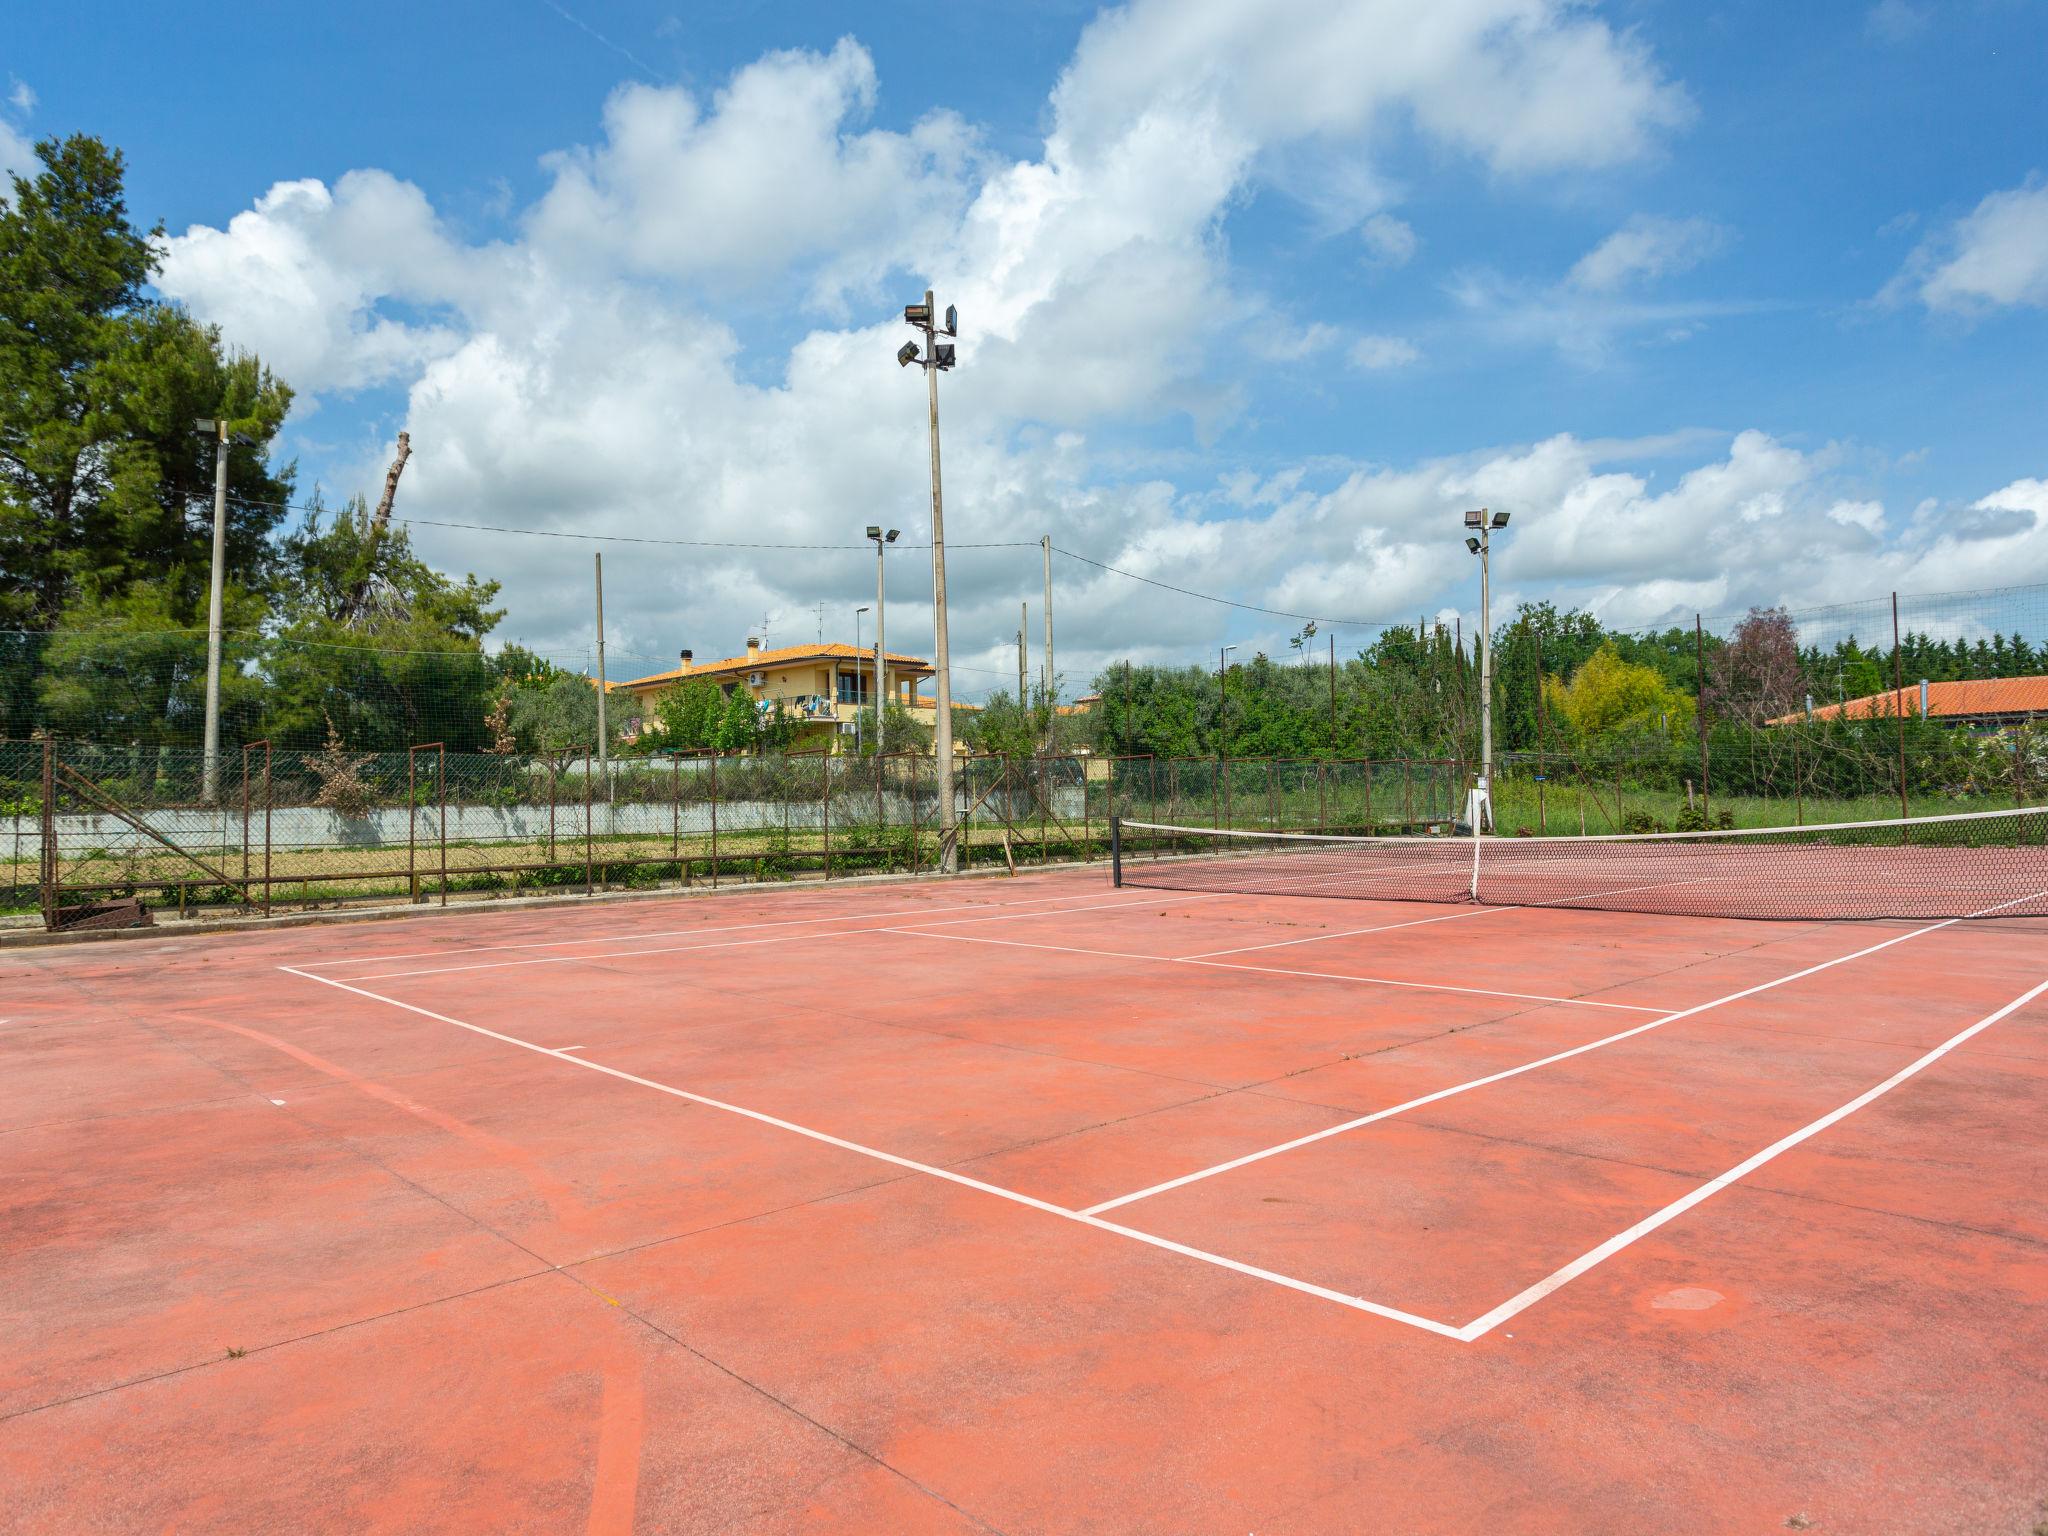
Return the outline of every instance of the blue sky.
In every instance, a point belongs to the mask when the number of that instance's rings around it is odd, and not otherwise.
[[[1498,569],[1502,595],[1588,602],[1616,621],[2048,579],[2048,106],[2048,7],[2030,0],[1681,4],[1655,0],[1301,0],[1287,4],[675,6],[510,0],[494,5],[211,8],[202,26],[154,7],[43,8],[0,43],[0,160],[43,133],[94,131],[127,151],[134,212],[167,227],[164,290],[272,361],[302,392],[286,446],[331,500],[372,486],[401,426],[416,445],[400,512],[563,532],[835,544],[875,517],[924,530],[920,390],[888,365],[901,302],[932,282],[963,305],[962,368],[947,379],[949,537],[967,543],[1038,537],[1171,583],[1310,614],[1370,618],[1471,608],[1470,573],[1452,528],[1466,500],[1517,511]],[[649,659],[730,649],[767,614],[774,642],[845,631],[872,571],[856,552],[642,552],[609,561],[611,644]],[[1062,670],[1074,684],[1114,655],[1191,660],[1226,638],[1283,649],[1288,625],[1062,566]],[[575,545],[420,529],[431,556],[506,581],[507,634],[574,656],[591,635]],[[999,679],[1019,596],[1037,600],[1035,556],[961,551],[953,634],[970,696]],[[918,573],[899,559],[892,633],[930,644]]]

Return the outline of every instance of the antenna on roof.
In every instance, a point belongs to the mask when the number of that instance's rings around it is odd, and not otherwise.
[[[818,623],[817,630],[817,641],[822,647],[825,619],[825,612],[828,605],[823,600],[815,605]]]

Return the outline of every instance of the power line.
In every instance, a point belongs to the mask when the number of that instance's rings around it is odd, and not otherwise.
[[[1405,621],[1347,619],[1267,608],[1189,589],[1117,568],[1055,545],[1054,552],[1117,576],[1143,583],[1184,596],[1248,612],[1346,627],[1367,628],[1389,628]]]
[[[701,540],[540,529],[423,518],[394,517],[402,525],[562,540],[672,547],[780,551],[865,551],[866,544]],[[1187,588],[1135,573],[1055,545],[1054,552],[1107,573],[1205,602],[1251,613],[1353,628],[1382,629],[1405,621],[1352,619],[1269,608]],[[951,549],[1019,549],[1040,547],[1037,541],[948,542]],[[330,512],[331,508],[235,497],[240,505],[271,507],[309,512]],[[897,547],[907,549],[928,549],[930,544],[906,543]]]

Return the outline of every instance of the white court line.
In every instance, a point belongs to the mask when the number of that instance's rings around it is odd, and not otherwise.
[[[401,978],[495,969],[596,962],[640,956],[684,953],[738,947],[841,938],[874,933],[904,931],[885,926],[859,929],[842,929],[828,933],[780,934],[761,938],[721,941],[710,944],[685,944],[508,961],[484,961],[460,965],[418,968],[378,973],[354,973],[351,979],[360,980]],[[987,917],[932,919],[936,927],[957,923],[1002,921],[1139,906],[1148,908],[1178,902],[1219,899],[1228,893],[1203,893],[1186,896],[1099,904],[1093,906],[1017,911]],[[983,903],[954,908],[922,909],[926,911],[982,910]]]
[[[1457,1095],[1563,1061],[1801,979],[1952,925],[1963,919],[1949,919],[1887,939],[1866,948],[1659,1018],[1618,1033],[1479,1078],[1458,1084],[1172,1179],[1087,1207],[1083,1214],[1096,1214],[1200,1181]]]
[[[719,1111],[733,1114],[851,1152],[1170,1252],[1456,1340],[1460,1331],[1455,1326],[1360,1298],[1072,1210],[947,1169],[889,1153],[762,1112],[695,1093],[404,1002],[334,979],[282,965],[279,970],[542,1055]]]
[[[925,912],[979,910],[985,907],[1022,907],[1044,902],[1092,898],[1096,892],[1079,891],[1056,895],[1025,898],[1009,902],[975,903],[907,908],[892,912],[864,912],[833,916],[804,917],[680,929],[602,934],[576,939],[456,947],[305,962],[300,968],[308,971],[352,964],[364,964],[416,958],[440,958],[464,954],[556,948],[690,935],[889,918]]]
[[[1470,907],[1453,913],[1355,929],[1329,932],[1284,940],[1205,952],[1177,958],[1193,961],[1372,933],[1525,909],[1512,906],[1491,907]]]
[[[1788,1135],[1552,1273],[1456,1332],[1461,1341],[1471,1342],[1740,1179],[1892,1090],[1970,1039],[2048,991],[2046,979],[2002,1007],[1949,1038],[1865,1093]]]
[[[927,931],[918,927],[897,926],[874,931],[958,942],[978,943],[1174,965],[1191,965],[1241,973],[1265,974],[1349,982],[1406,989],[1503,998],[1542,1003],[1664,1015],[1670,1010],[1582,998],[1545,995],[1461,986],[1447,983],[1404,980],[1251,965],[1229,964],[1219,960],[1110,951],[1028,941],[1017,941]]]
[[[1675,880],[1579,895],[1545,903],[1540,907],[1518,904],[1484,905],[1445,915],[1371,927],[1320,934],[1263,944],[1206,952],[1180,958],[1188,960],[1202,960],[1243,953],[1422,925],[1499,912],[1538,910],[1644,891],[1701,883],[1721,876],[1684,880]]]

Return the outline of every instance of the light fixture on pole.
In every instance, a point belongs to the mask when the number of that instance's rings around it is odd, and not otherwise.
[[[957,337],[957,310],[948,305],[940,322],[932,291],[927,289],[923,302],[905,306],[904,321],[924,333],[922,353],[917,343],[905,343],[895,356],[902,367],[915,362],[924,368],[928,384],[932,515],[931,524],[934,606],[934,652],[936,704],[935,749],[939,796],[940,834],[939,869],[950,876],[958,869],[958,841],[951,711],[951,696],[943,528],[943,510],[937,376],[955,365],[957,348],[950,342],[939,342],[938,336]]]
[[[862,726],[863,712],[858,701],[859,670],[862,651],[861,640],[861,616],[870,611],[868,606],[863,605],[856,608],[855,707],[854,712],[856,757],[862,753]]]
[[[1480,771],[1468,815],[1475,834],[1492,823],[1491,789],[1492,769],[1490,574],[1490,533],[1508,526],[1509,514],[1483,508],[1464,512],[1464,526],[1477,532],[1465,539],[1468,550],[1479,557],[1481,585],[1479,651],[1480,665],[1480,703],[1482,738]]]
[[[886,696],[884,549],[900,537],[897,529],[885,530],[878,525],[867,525],[865,532],[867,538],[875,543],[877,552],[877,584],[875,609],[877,616],[874,667],[874,701],[876,754],[884,750],[884,711]]]

